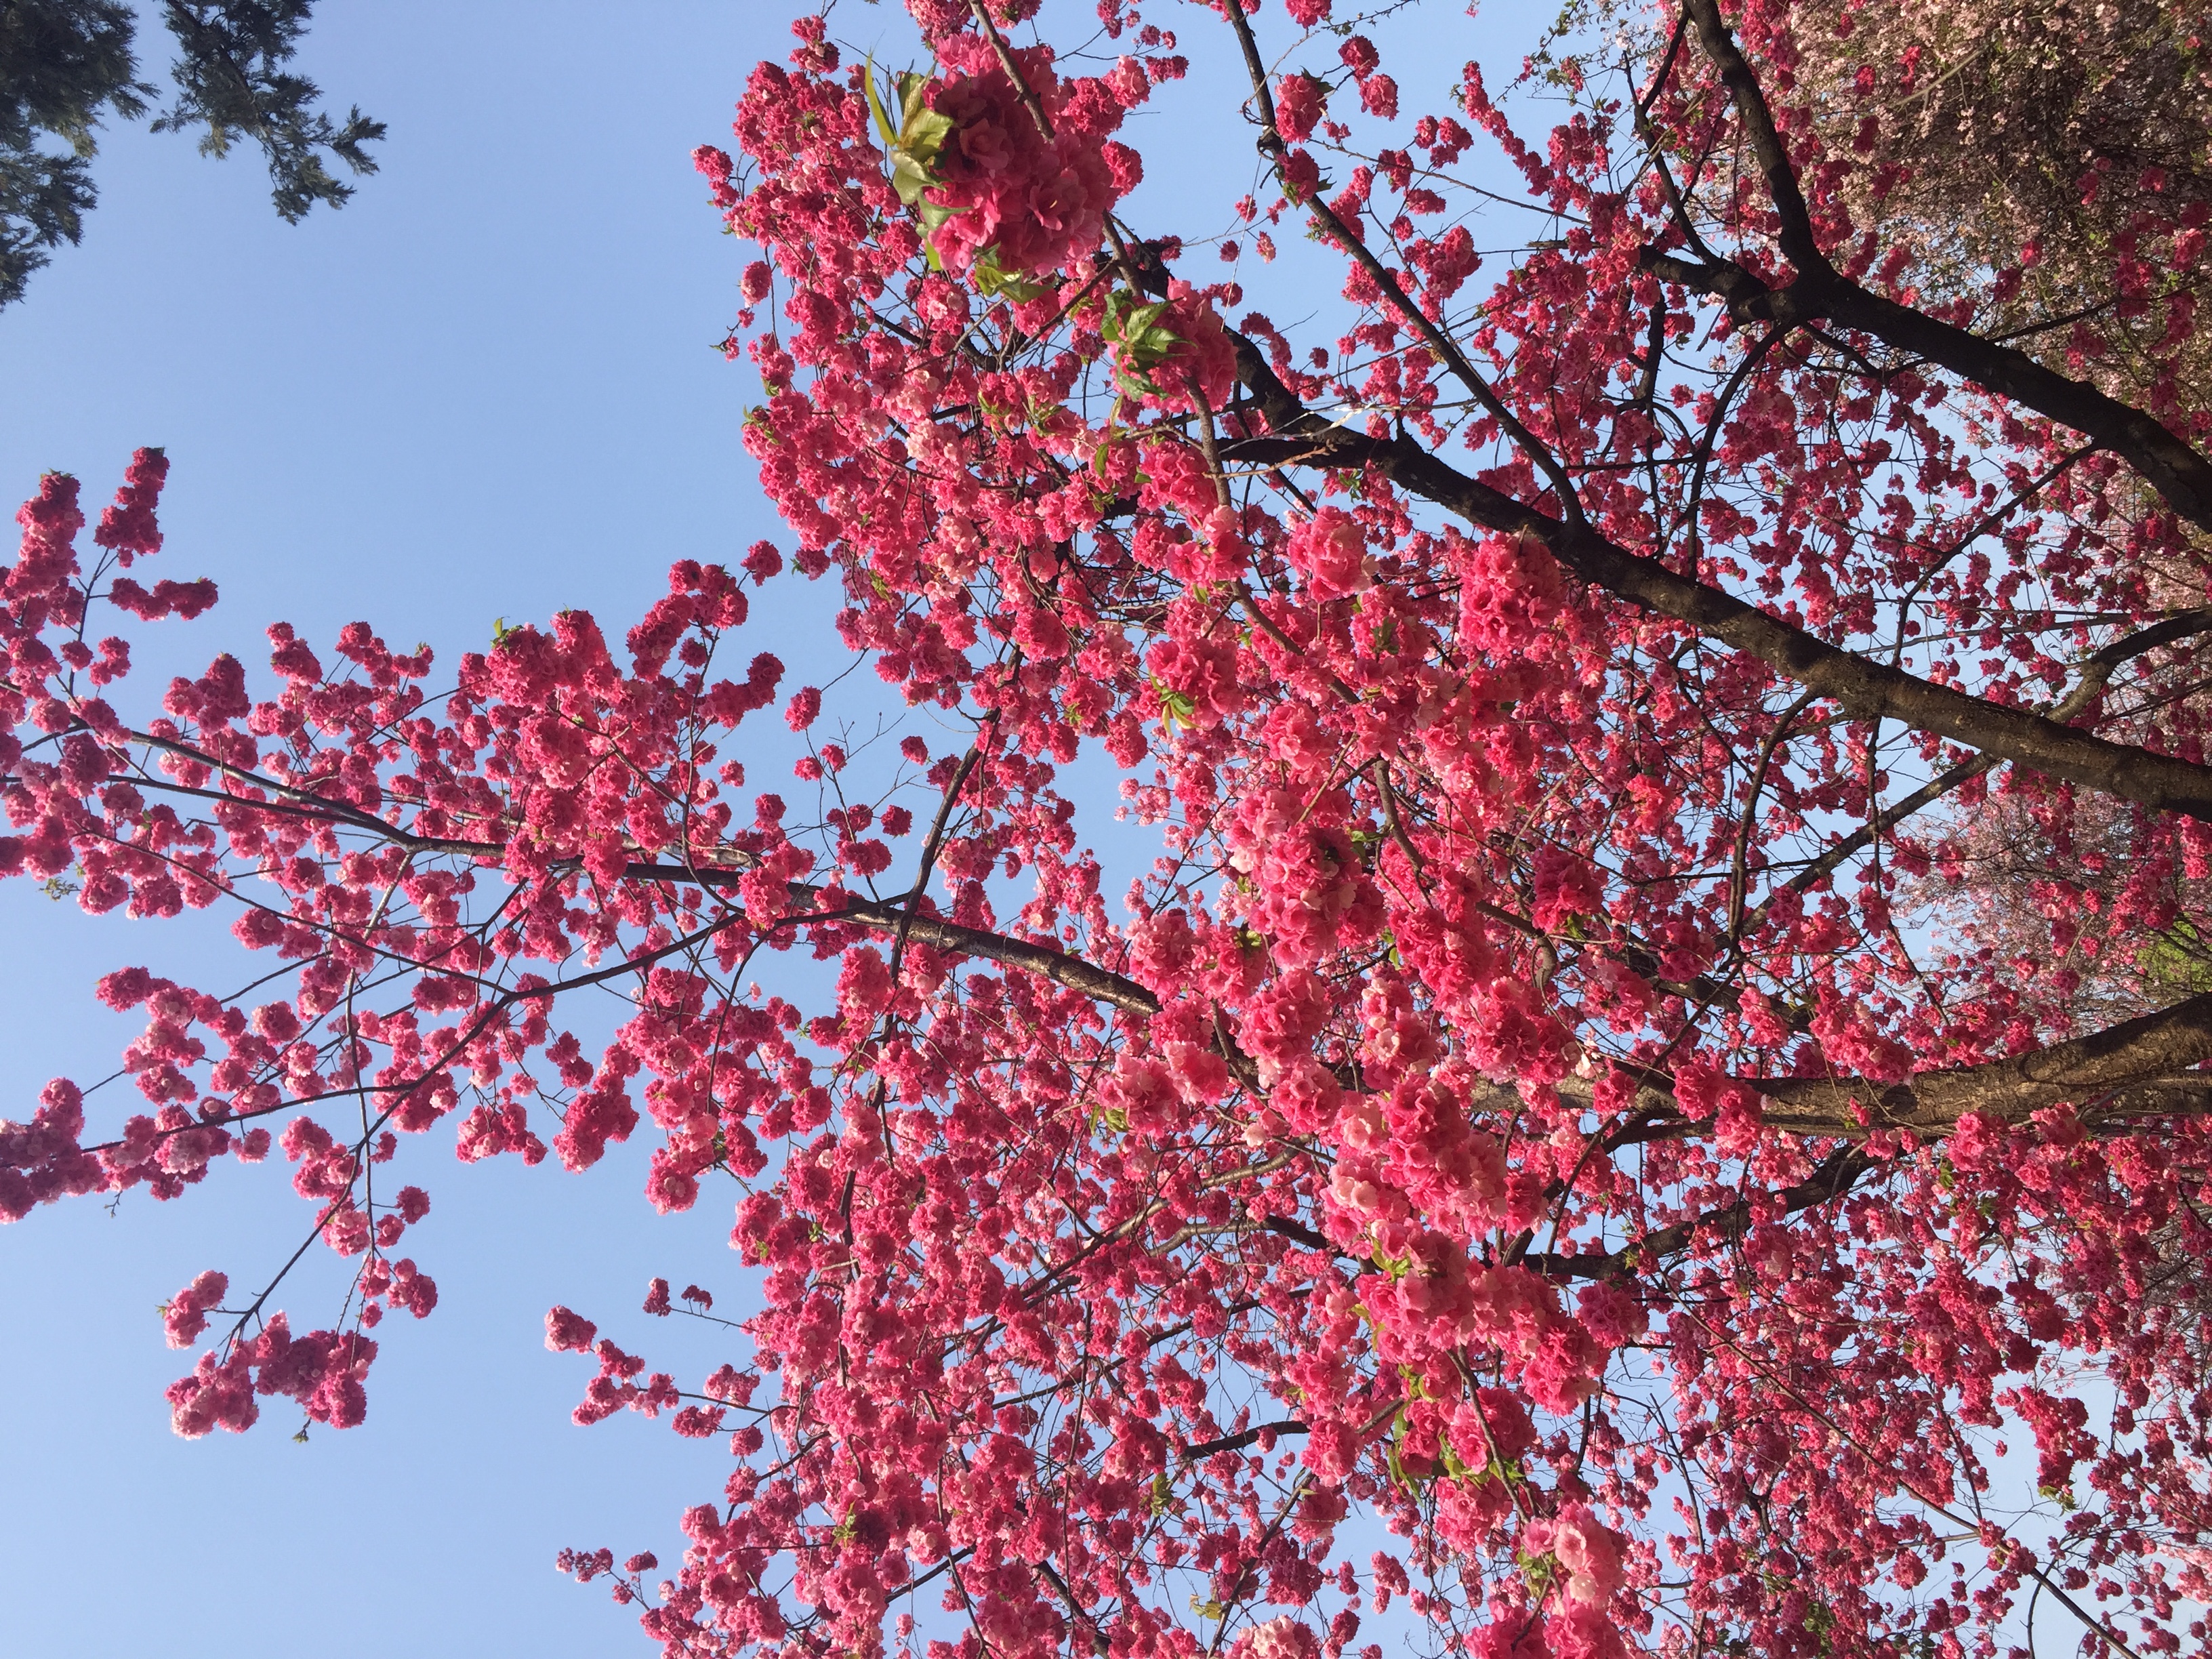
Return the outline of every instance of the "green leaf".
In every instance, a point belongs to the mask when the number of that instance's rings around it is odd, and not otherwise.
[[[901,105],[902,133],[912,124],[917,112],[926,107],[927,77],[917,71],[908,70],[897,74],[894,78]]]
[[[928,78],[910,70],[891,77],[900,117],[896,129],[877,88],[871,58],[865,85],[872,114],[891,163],[891,182],[902,203],[921,216],[926,232],[942,223],[951,210],[924,202],[924,193],[942,181],[934,167],[944,144],[955,130],[951,118],[927,106]]]
[[[1555,1555],[1547,1553],[1532,1557],[1520,1557],[1519,1561],[1532,1600],[1540,1602],[1547,1594],[1559,1572],[1559,1564]]]
[[[971,266],[971,275],[979,291],[989,297],[1004,297],[1016,303],[1025,303],[1042,295],[1046,291],[1042,287],[1017,274],[1006,272],[998,264],[997,248],[994,245],[981,252]]]
[[[1113,375],[1115,384],[1130,397],[1154,396],[1158,397],[1164,395],[1156,380],[1148,372],[1117,366]]]
[[[1455,1480],[1467,1481],[1470,1476],[1476,1476],[1478,1485],[1480,1474],[1485,1472],[1472,1469],[1460,1456],[1448,1437],[1440,1437],[1440,1449],[1443,1466],[1448,1478]]]
[[[872,55],[866,60],[864,83],[867,100],[873,119],[887,150],[896,148],[897,137],[878,95],[874,77],[874,66]]]
[[[934,163],[945,140],[955,129],[951,118],[929,107],[927,103],[928,77],[910,70],[896,78],[902,103],[902,119],[897,146],[927,165]]]
[[[1180,337],[1157,322],[1169,305],[1165,301],[1142,303],[1125,290],[1116,290],[1109,295],[1101,324],[1102,337],[1144,365],[1159,361],[1174,346],[1182,343]]]
[[[1182,343],[1182,337],[1157,320],[1166,311],[1168,301],[1142,302],[1125,290],[1116,290],[1107,297],[1100,325],[1101,337],[1115,348],[1115,383],[1130,396],[1163,396],[1161,388],[1149,371]]]
[[[954,132],[954,124],[950,117],[924,106],[911,115],[901,136],[901,148],[904,153],[933,170],[945,140]]]
[[[919,210],[923,204],[923,194],[938,181],[925,166],[903,151],[894,151],[891,179],[896,191],[903,204],[911,210]]]

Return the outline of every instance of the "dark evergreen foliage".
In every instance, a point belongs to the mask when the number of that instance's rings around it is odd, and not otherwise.
[[[139,118],[150,112],[157,88],[137,79],[134,11],[122,0],[0,0],[0,307],[21,298],[28,276],[48,261],[47,249],[82,239],[83,216],[97,198],[89,168],[103,116]],[[295,223],[319,202],[338,207],[353,193],[325,165],[325,151],[357,174],[377,170],[367,147],[386,130],[354,106],[341,123],[316,107],[321,92],[313,81],[286,70],[309,21],[313,0],[165,0],[161,18],[178,44],[174,99],[153,121],[155,131],[201,131],[201,153],[222,157],[241,138],[258,143],[267,158],[276,211]]]
[[[47,262],[46,248],[81,238],[82,215],[95,201],[88,163],[96,148],[93,132],[106,108],[130,118],[144,114],[155,89],[136,81],[131,42],[136,24],[130,6],[117,0],[0,0],[0,307],[21,298],[28,274]],[[41,137],[66,147],[58,151],[40,143]]]
[[[313,0],[167,0],[164,19],[183,51],[173,71],[179,90],[176,101],[153,123],[155,131],[185,131],[205,125],[201,152],[222,157],[240,136],[257,140],[268,156],[275,207],[288,222],[297,222],[319,201],[337,207],[351,196],[353,188],[331,176],[317,152],[326,149],[357,173],[373,173],[377,167],[363,146],[384,136],[385,124],[368,118],[355,106],[341,125],[312,106],[320,92],[311,80],[283,71],[308,21]]]

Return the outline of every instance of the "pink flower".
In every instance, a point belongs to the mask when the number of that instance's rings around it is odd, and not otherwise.
[[[1532,860],[1532,877],[1536,898],[1529,917],[1535,926],[1547,932],[1558,932],[1572,918],[1592,915],[1600,909],[1602,890],[1601,872],[1587,860],[1565,849],[1549,846],[1537,850]]]
[[[1622,1585],[1626,1578],[1621,1536],[1600,1522],[1586,1503],[1565,1504],[1550,1521],[1536,1522],[1530,1528],[1524,1547],[1533,1553],[1553,1553],[1566,1575],[1565,1594],[1574,1601],[1590,1606],[1603,1606]]]
[[[173,1297],[164,1310],[164,1326],[168,1346],[173,1348],[189,1347],[206,1328],[209,1311],[220,1303],[229,1289],[227,1276],[216,1271],[203,1272]]]
[[[994,120],[978,118],[957,129],[954,139],[958,161],[969,173],[997,174],[1014,164],[1014,150],[1005,128]]]
[[[550,1350],[556,1352],[585,1352],[591,1348],[597,1337],[597,1326],[563,1306],[556,1306],[548,1311],[545,1320],[546,1331],[545,1346]]]
[[[1063,232],[1081,222],[1082,216],[1092,207],[1090,194],[1083,179],[1073,168],[1064,168],[1030,186],[1026,204],[1030,216],[1039,225]]]
[[[1310,137],[1325,112],[1328,89],[1326,82],[1302,71],[1285,76],[1277,83],[1274,92],[1277,131],[1288,143],[1301,143]]]
[[[1366,538],[1358,520],[1341,508],[1324,505],[1293,532],[1286,549],[1292,561],[1306,572],[1314,597],[1319,599],[1343,597],[1363,590],[1372,584],[1365,567]]]
[[[1318,1659],[1322,1643],[1310,1627],[1287,1613],[1260,1624],[1241,1634],[1229,1647],[1233,1659]]]

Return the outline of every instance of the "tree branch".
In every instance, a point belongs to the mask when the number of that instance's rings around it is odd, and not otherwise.
[[[2200,1112],[2212,1097],[2212,1076],[2194,1075],[2189,1069],[2212,1057],[2212,993],[2075,1040],[1975,1066],[1922,1073],[1887,1087],[1860,1079],[1745,1079],[1767,1099],[1765,1122],[1784,1132],[1856,1138],[1876,1129],[1906,1129],[1928,1137],[1948,1134],[1968,1113],[1982,1113],[2008,1124],[2020,1124],[2039,1109],[2063,1102],[2073,1103],[2085,1120],[2180,1109]]]
[[[1260,1441],[1266,1435],[1302,1434],[1309,1432],[1309,1425],[1296,1419],[1285,1419],[1252,1427],[1239,1432],[1184,1447],[1182,1455],[1188,1462],[1194,1462],[1218,1453],[1240,1450]]]
[[[1579,522],[1582,509],[1571,477],[1552,450],[1528,429],[1451,337],[1407,297],[1397,277],[1317,192],[1300,203],[1389,299],[1400,317],[1468,389],[1481,408],[1551,484],[1568,517]],[[1273,94],[1251,27],[1239,4],[1222,9],[1239,40],[1262,125],[1259,145],[1288,194],[1293,189],[1283,167],[1290,149],[1278,131]]]
[[[869,898],[846,891],[842,909],[823,920],[899,933],[930,946],[1023,969],[1127,1012],[1149,1015],[1158,1012],[1159,1000],[1139,982],[1047,945],[958,924],[917,910],[918,897],[903,902]],[[624,867],[623,879],[663,880],[710,887],[735,885],[744,878],[745,872],[638,863]],[[792,882],[787,890],[793,902],[811,906],[826,890],[812,884]],[[788,919],[796,923],[807,920],[802,914]]]
[[[1376,471],[1481,529],[1535,538],[1581,580],[1679,621],[1763,661],[1778,672],[1837,702],[1855,720],[1894,719],[2060,778],[2155,808],[2212,821],[2212,769],[2100,738],[2026,709],[2008,708],[1923,679],[1832,645],[1720,590],[1677,574],[1657,560],[1632,552],[1584,524],[1562,523],[1465,474],[1405,435],[1379,440],[1336,426],[1306,409],[1285,387],[1250,340],[1234,335],[1241,376],[1273,428],[1273,436],[1225,446],[1229,459]]]
[[[1612,1280],[1632,1276],[1686,1249],[1702,1236],[1740,1240],[1753,1222],[1750,1200],[1744,1200],[1645,1235],[1635,1243],[1602,1255],[1553,1254],[1525,1255],[1519,1264],[1551,1279]],[[1879,1162],[1856,1147],[1844,1147],[1831,1154],[1805,1181],[1763,1197],[1760,1208],[1770,1212],[1778,1202],[1784,1216],[1792,1215],[1841,1196]]]
[[[1784,884],[1784,891],[1803,892],[1899,823],[1966,783],[1994,769],[1999,757],[1990,752],[1959,763],[1881,811],[1858,830],[1841,839]],[[2045,712],[2053,721],[2067,723],[2089,707],[2120,665],[2161,646],[2212,629],[2212,608],[2201,608],[2180,613],[2100,649],[2086,659],[2075,684],[2065,697]],[[1772,904],[1771,896],[1751,913],[1742,932],[1754,933]]]

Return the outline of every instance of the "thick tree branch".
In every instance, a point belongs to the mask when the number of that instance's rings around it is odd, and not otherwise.
[[[1520,1265],[1551,1279],[1609,1280],[1628,1277],[1664,1265],[1667,1260],[1703,1240],[1740,1240],[1753,1223],[1753,1207],[1747,1200],[1740,1201],[1649,1233],[1635,1243],[1603,1254],[1550,1254],[1523,1256]],[[1831,1154],[1807,1179],[1763,1198],[1759,1207],[1770,1214],[1792,1215],[1841,1196],[1879,1162],[1856,1147],[1844,1147]]]
[[[1970,1114],[1979,1113],[2007,1124],[2021,1124],[2045,1107],[2066,1102],[2089,1127],[2143,1115],[2196,1115],[2212,1109],[2212,1074],[2191,1069],[2212,1059],[2212,994],[2204,994],[2082,1037],[1975,1066],[1921,1073],[1900,1083],[1885,1084],[1860,1078],[1741,1078],[1764,1098],[1764,1126],[1793,1134],[1854,1140],[1883,1131],[1908,1131],[1923,1139],[1944,1139]],[[1637,1080],[1639,1116],[1672,1136],[1695,1130],[1676,1109],[1668,1073],[1629,1067]],[[1595,1099],[1590,1082],[1572,1078],[1559,1085],[1563,1097],[1583,1102]],[[1620,1136],[1616,1145],[1648,1135]]]
[[[1967,782],[1994,769],[1999,757],[1985,752],[1949,768],[1917,789],[1885,808],[1858,830],[1839,840],[1784,884],[1783,890],[1803,892],[1899,824]],[[2108,684],[2114,671],[2126,661],[2179,640],[2212,630],[2212,607],[2184,611],[2100,649],[2084,661],[2077,682],[2064,698],[2046,711],[2049,719],[2062,723],[2069,722],[2090,706]],[[1773,902],[1771,896],[1749,914],[1743,933],[1754,933]]]
[[[1304,407],[1283,385],[1251,341],[1236,336],[1240,374],[1273,429],[1272,435],[1224,446],[1225,459],[1376,471],[1411,492],[1455,513],[1479,528],[1534,538],[1582,580],[1676,620],[1762,660],[1778,672],[1837,702],[1855,720],[1893,719],[2089,788],[2212,822],[2212,769],[2100,738],[2030,711],[1996,704],[1853,653],[1613,542],[1586,525],[1562,523],[1460,471],[1408,437],[1376,439],[1333,424]]]
[[[1827,268],[1812,233],[1808,210],[1801,192],[1795,169],[1755,75],[1742,55],[1720,14],[1717,0],[1686,0],[1686,14],[1697,29],[1701,46],[1713,62],[1735,106],[1780,222],[1778,240],[1784,254],[1800,272]]]
[[[2188,1069],[2212,1057],[2212,994],[2085,1037],[1984,1065],[1926,1073],[1887,1087],[1860,1079],[1744,1079],[1765,1096],[1764,1124],[1784,1133],[1856,1142],[1875,1130],[1906,1130],[1928,1139],[1948,1137],[1969,1112],[2017,1125],[2044,1107],[2069,1102],[2088,1126],[2119,1126],[2136,1117],[2199,1115],[2212,1110],[2212,1075]],[[1635,1243],[1603,1254],[1549,1254],[1522,1256],[1520,1264],[1554,1279],[1612,1279],[1650,1270],[1705,1238],[1740,1238],[1755,1219],[1747,1199],[1650,1233]],[[1789,1216],[1841,1196],[1882,1162],[1853,1144],[1833,1150],[1808,1178],[1761,1200],[1760,1209]],[[1667,1100],[1663,1080],[1654,1075],[1643,1079],[1638,1099]],[[1268,1229],[1307,1243],[1307,1230],[1270,1215]]]
[[[1905,1129],[1924,1135],[1948,1135],[1969,1112],[2017,1125],[2042,1108],[2069,1102],[2092,1123],[2103,1115],[2136,1115],[2150,1110],[2202,1110],[2212,1095],[2212,1076],[2197,1077],[2190,1069],[2212,1057],[2212,994],[2203,994],[2081,1038],[1980,1066],[1923,1073],[1888,1087],[1858,1079],[1783,1079],[1748,1080],[1768,1101],[1764,1120],[1771,1127],[1791,1133],[1855,1137],[1874,1130]]]
[[[1187,1462],[1194,1462],[1218,1453],[1238,1451],[1256,1443],[1267,1435],[1304,1434],[1309,1432],[1309,1425],[1296,1419],[1284,1419],[1184,1447],[1182,1455]]]
[[[1158,998],[1137,981],[1049,947],[914,913],[911,908],[854,896],[847,900],[849,915],[868,926],[896,931],[910,915],[909,937],[924,944],[1022,969],[1127,1012],[1147,1015],[1158,1012]]]

